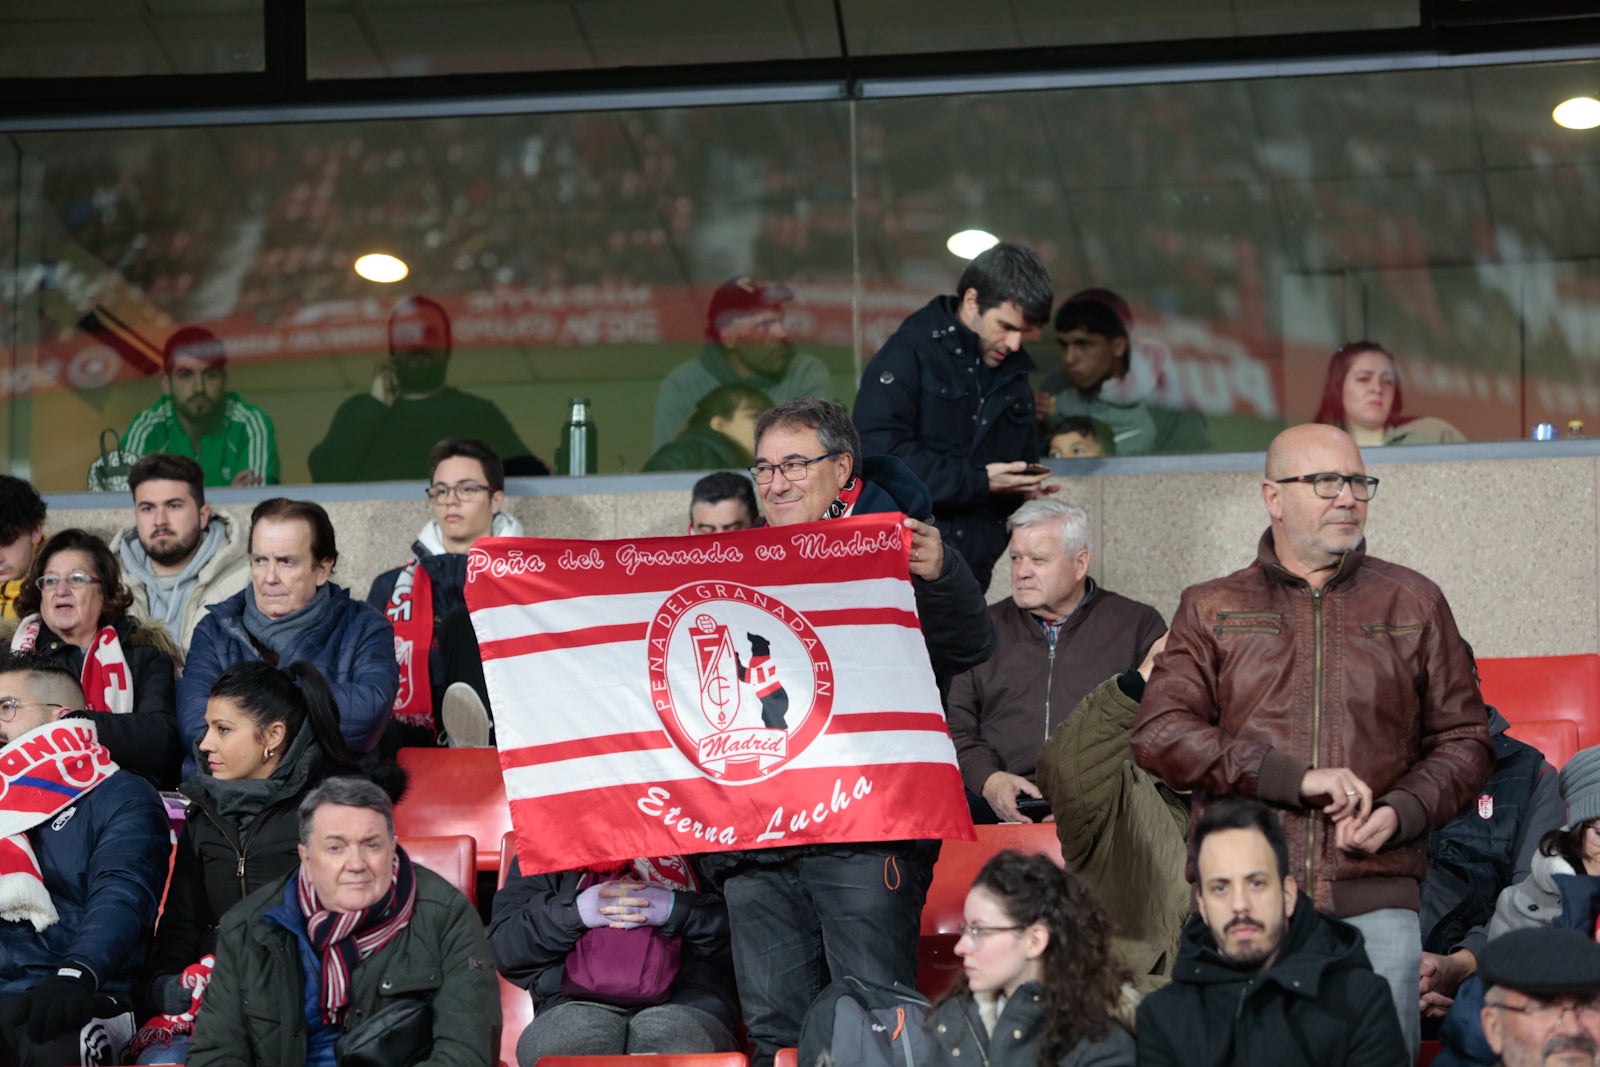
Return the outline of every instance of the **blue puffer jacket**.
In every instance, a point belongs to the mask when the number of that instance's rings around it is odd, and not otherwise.
[[[0,995],[22,994],[69,961],[84,965],[95,974],[100,991],[125,994],[131,990],[153,928],[167,872],[170,832],[163,805],[152,786],[135,774],[120,770],[75,803],[26,834],[38,859],[45,886],[61,918],[40,933],[28,922],[0,921]]]
[[[384,615],[363,602],[352,599],[345,588],[329,583],[333,606],[322,627],[307,633],[278,660],[283,667],[302,659],[317,666],[328,681],[337,702],[343,736],[353,752],[364,758],[373,753],[390,718],[398,686],[393,627]],[[205,709],[212,685],[225,668],[237,662],[264,659],[243,625],[248,588],[221,602],[210,606],[196,631],[178,688],[179,726],[186,751],[185,775],[194,772],[193,748],[205,732]]]

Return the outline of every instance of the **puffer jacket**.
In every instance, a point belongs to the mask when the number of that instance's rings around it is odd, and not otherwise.
[[[986,589],[992,568],[1010,540],[1003,521],[1025,498],[1018,494],[991,494],[985,467],[989,462],[1036,461],[1039,457],[1033,393],[1027,377],[1036,367],[1026,350],[1019,349],[992,371],[982,365],[979,337],[959,321],[957,297],[938,297],[906,319],[866,366],[852,412],[865,453],[897,456],[925,483],[932,496],[935,522],[946,538],[966,556],[981,585]]]
[[[938,1050],[937,1062],[953,1067],[966,1067],[975,1063],[992,1067],[1038,1067],[1047,1019],[1042,991],[1032,981],[1020,985],[1001,1010],[992,1033],[986,1033],[978,1003],[969,992],[952,996],[937,1005],[925,1024]],[[1111,1023],[1103,1038],[1083,1038],[1057,1061],[1056,1067],[1135,1067],[1135,1040],[1121,1025]]]
[[[170,835],[165,809],[151,785],[138,776],[119,771],[49,820],[26,832],[59,920],[39,933],[27,922],[0,921],[0,995],[21,994],[71,960],[93,972],[100,991],[121,994],[133,987],[156,916],[167,871]]]
[[[1321,591],[1278,564],[1270,530],[1264,534],[1253,566],[1184,591],[1165,647],[1146,689],[1131,742],[1135,761],[1174,788],[1195,790],[1196,819],[1210,797],[1252,795],[1294,813],[1283,818],[1292,870],[1320,909],[1345,917],[1383,908],[1418,909],[1427,862],[1426,833],[1453,820],[1486,780],[1494,762],[1485,709],[1467,652],[1439,587],[1416,572],[1365,554],[1364,544],[1346,553]],[[1300,798],[1300,783],[1307,769],[1346,766],[1371,787],[1375,805],[1391,806],[1399,824],[1393,838],[1375,855],[1349,853],[1336,848],[1331,820]]]
[[[143,623],[129,615],[114,626],[132,676],[133,710],[123,715],[79,710],[65,717],[94,719],[100,740],[121,768],[144,777],[159,789],[174,789],[180,780],[181,753],[175,699],[175,663],[179,655],[170,635],[159,623]],[[86,650],[63,640],[41,623],[35,646],[36,652],[81,678]]]
[[[398,686],[393,627],[382,613],[351,597],[345,588],[327,583],[334,602],[321,628],[304,634],[278,661],[283,667],[303,659],[317,667],[328,682],[340,712],[341,731],[352,752],[364,757],[374,752],[390,716]],[[211,687],[224,669],[234,663],[264,659],[261,652],[245,628],[244,616],[249,587],[224,601],[209,606],[208,613],[197,628],[179,688],[178,722],[184,745],[190,750],[205,732],[205,709]]]
[[[479,918],[464,896],[432,871],[416,866],[416,905],[410,923],[395,939],[359,963],[351,972],[351,995],[344,1027],[352,1029],[395,997],[423,997],[433,1008],[433,1050],[417,1067],[488,1067],[496,1062],[501,1018],[496,973]],[[296,934],[265,916],[285,903],[286,889],[296,876],[292,871],[245,898],[224,917],[217,942],[217,960],[186,1061],[192,1067],[301,1067],[307,1060],[306,986]]]
[[[1266,970],[1236,965],[1216,951],[1214,936],[1201,915],[1187,923],[1172,983],[1144,998],[1137,1011],[1139,1067],[1267,1067],[1290,1064],[1302,1067],[1409,1067],[1411,1061],[1387,982],[1372,971],[1359,930],[1347,923],[1316,913],[1302,892],[1298,898],[1277,958]]]
[[[1038,783],[1056,818],[1056,828],[1066,865],[1084,875],[1114,922],[1113,950],[1132,973],[1138,990],[1147,991],[1164,983],[1175,961],[1180,933],[1191,911],[1191,893],[1185,877],[1188,808],[1176,794],[1132,762],[1128,741],[1145,683],[1136,669],[1102,683],[1080,702],[1039,752]]]
[[[582,871],[568,871],[524,876],[515,861],[505,885],[496,893],[489,930],[490,945],[507,980],[530,991],[536,1011],[544,1011],[571,998],[562,989],[566,959],[587,929],[575,904],[582,889]],[[681,939],[682,953],[679,969],[665,1002],[695,1008],[717,1018],[732,1033],[738,1031],[739,1015],[733,980],[733,965],[726,905],[720,896],[714,892],[674,891],[670,916],[659,929],[662,936]]]

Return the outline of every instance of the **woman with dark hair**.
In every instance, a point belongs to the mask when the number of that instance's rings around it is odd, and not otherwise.
[[[1403,415],[1403,395],[1393,356],[1374,341],[1358,341],[1341,345],[1332,355],[1327,370],[1321,400],[1313,421],[1343,428],[1360,447],[1400,444],[1457,443],[1467,441],[1464,435],[1446,421],[1433,417],[1407,417]]]
[[[174,699],[176,648],[172,636],[158,624],[141,622],[127,613],[133,597],[122,583],[119,561],[100,537],[80,529],[66,529],[47,539],[35,557],[17,601],[19,620],[9,646],[16,652],[33,651],[79,675],[87,708],[70,712],[67,717],[95,717],[99,737],[119,766],[149,779],[162,789],[177,785],[181,758]]]
[[[330,580],[338,558],[333,525],[325,510],[314,502],[272,498],[257,505],[252,514],[249,536],[251,585],[230,598],[212,605],[196,629],[178,691],[178,716],[182,739],[189,751],[206,730],[206,710],[212,686],[227,667],[238,662],[259,661],[273,666],[305,660],[315,665],[327,680],[340,710],[340,729],[351,750],[364,759],[374,752],[394,707],[399,681],[392,625],[384,615]]]
[[[1127,975],[1112,956],[1110,920],[1088,886],[1075,872],[1058,867],[1043,855],[1027,856],[1008,850],[997,854],[981,869],[967,897],[956,953],[963,961],[964,975],[934,1009],[928,1024],[945,1062],[955,1067],[977,1063],[995,1067],[1131,1067],[1135,1062],[1135,1042],[1115,1017]]]
[[[135,1046],[143,1049],[138,1063],[180,1063],[199,1000],[222,914],[247,894],[297,867],[299,801],[325,777],[359,771],[358,761],[345,744],[339,728],[339,712],[327,682],[313,665],[301,660],[282,670],[258,661],[244,661],[226,668],[211,688],[206,711],[206,731],[198,745],[202,767],[180,787],[191,803],[178,846],[166,902],[146,968],[145,1002],[156,1015],[141,1032]]]

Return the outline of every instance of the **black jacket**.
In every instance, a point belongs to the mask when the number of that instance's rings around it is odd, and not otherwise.
[[[537,1013],[569,999],[561,990],[566,958],[587,928],[578,913],[581,872],[571,871],[524,876],[515,861],[505,885],[495,894],[488,936],[501,975],[530,992]],[[661,933],[682,939],[681,964],[666,1002],[700,1009],[716,1018],[733,1033],[738,1031],[739,1014],[735,992],[727,910],[721,896],[711,891],[674,893],[674,907]]]
[[[1039,458],[1033,394],[1027,376],[1036,366],[1026,350],[1019,349],[992,371],[982,365],[978,336],[958,320],[956,297],[938,297],[906,319],[866,366],[853,412],[864,452],[901,458],[932,494],[933,513],[940,530],[967,558],[981,586],[986,587],[994,564],[1009,543],[1003,521],[1024,499],[1016,494],[990,494],[985,466],[990,462],[1035,461]]]
[[[1212,933],[1200,915],[1192,916],[1185,927],[1171,984],[1143,999],[1137,1013],[1139,1067],[1288,1067],[1293,1064],[1320,1067],[1409,1067],[1410,1060],[1387,983],[1372,971],[1359,931],[1348,923],[1316,913],[1309,898],[1300,894],[1276,963],[1264,971],[1236,966],[1218,953]]]
[[[119,714],[79,711],[67,717],[94,717],[100,740],[120,767],[143,777],[162,789],[174,789],[179,781],[182,758],[176,712],[174,659],[158,643],[157,632],[166,632],[158,626],[143,626],[135,619],[128,617],[114,626],[131,673],[134,699],[132,713]],[[80,677],[86,651],[63,640],[41,623],[35,646],[38,653]]]

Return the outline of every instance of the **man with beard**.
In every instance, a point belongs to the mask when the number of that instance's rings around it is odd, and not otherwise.
[[[155,452],[140,459],[128,473],[135,512],[135,527],[118,532],[112,542],[120,557],[126,584],[134,598],[130,612],[141,619],[163,623],[185,654],[207,605],[230,597],[249,584],[250,568],[246,532],[222,513],[213,514],[205,500],[203,471],[197,461],[182,455]]]
[[[226,352],[220,337],[202,327],[184,327],[169,337],[163,352],[164,396],[133,418],[122,440],[122,449],[136,457],[161,452],[196,458],[204,473],[205,484],[215,486],[240,486],[279,483],[279,463],[272,420],[262,409],[244,401],[237,393],[227,391]]]
[[[1596,1067],[1600,1062],[1600,947],[1581,931],[1562,927],[1539,927],[1511,932],[1487,943],[1480,970],[1488,988],[1481,1018],[1485,1036],[1504,1067],[1540,1067],[1545,1064],[1566,1067]]]
[[[1315,1065],[1319,1067],[1407,1067],[1411,1062],[1387,983],[1370,969],[1360,931],[1348,923],[1317,913],[1288,870],[1288,850],[1281,827],[1271,809],[1255,799],[1217,802],[1199,821],[1192,836],[1190,862],[1196,873],[1196,913],[1186,923],[1171,984],[1147,996],[1137,1008],[1139,1067],[1222,1067],[1226,1065]]]
[[[796,352],[784,325],[783,305],[794,298],[791,290],[782,284],[760,284],[747,277],[731,279],[717,288],[708,307],[705,331],[707,343],[699,357],[674,367],[663,379],[657,397],[652,449],[660,449],[682,432],[701,399],[720,385],[742,385],[779,403],[805,395],[827,399],[832,394],[827,368],[816,356]]]
[[[313,481],[319,482],[407,480],[428,467],[430,449],[441,439],[469,436],[483,440],[502,457],[524,456],[530,452],[496,404],[445,385],[452,348],[451,321],[443,306],[425,296],[413,296],[399,302],[388,323],[389,359],[379,368],[370,393],[349,398],[337,410],[324,440],[312,449],[307,460]]]

